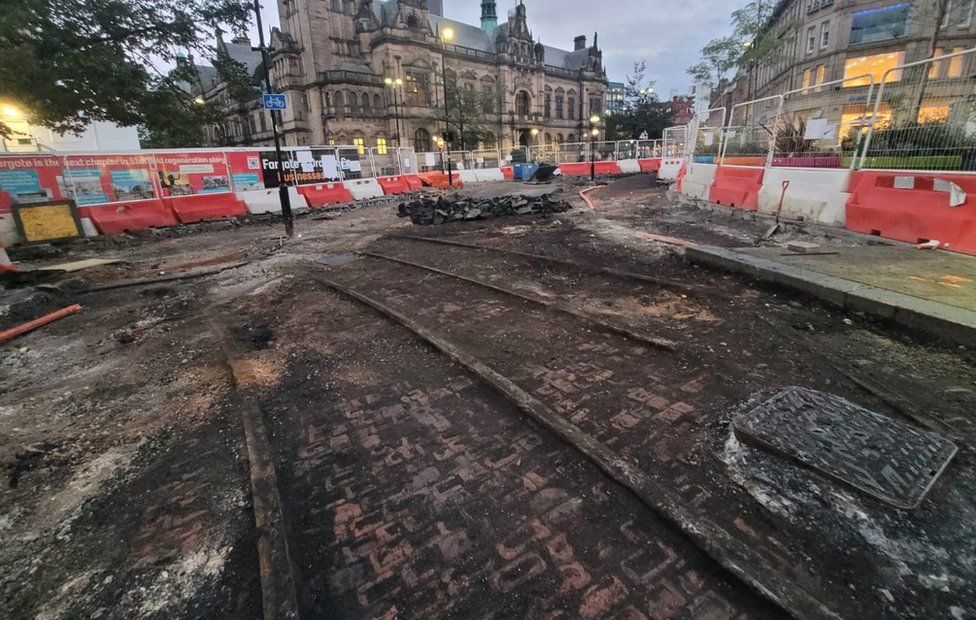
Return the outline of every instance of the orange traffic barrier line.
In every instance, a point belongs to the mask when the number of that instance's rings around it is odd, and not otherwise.
[[[75,304],[38,318],[5,331],[0,332],[0,343],[4,343],[15,338],[52,322],[76,313],[82,310],[82,305]]]

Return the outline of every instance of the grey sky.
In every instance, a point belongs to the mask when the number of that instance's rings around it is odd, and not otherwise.
[[[621,81],[631,72],[634,61],[647,59],[648,79],[656,80],[658,94],[665,99],[673,88],[685,94],[690,90],[691,80],[685,70],[697,61],[699,49],[711,39],[728,34],[730,27],[730,13],[747,0],[525,0],[530,28],[536,38],[548,45],[572,50],[573,38],[579,34],[586,34],[591,43],[594,30],[598,31],[610,80]],[[474,24],[480,23],[480,0],[444,0],[446,17]],[[274,0],[263,0],[265,18],[271,24],[278,24]],[[499,0],[498,5],[499,20],[504,20],[518,0]]]

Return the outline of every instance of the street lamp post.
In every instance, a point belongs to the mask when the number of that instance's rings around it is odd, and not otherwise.
[[[294,234],[294,222],[283,163],[283,157],[281,147],[281,140],[278,127],[281,112],[270,110],[271,116],[279,180],[279,194],[282,216],[285,226],[286,235],[291,239]],[[268,94],[272,93],[272,86],[270,74],[270,56],[265,42],[262,22],[260,0],[254,0],[253,9],[255,13],[256,23],[259,39],[259,48],[262,58],[266,90]]]
[[[591,182],[595,182],[595,141],[599,134],[599,126],[600,119],[599,115],[594,114],[589,119],[591,128],[590,145],[591,180]]]
[[[441,32],[442,52],[442,71],[444,98],[445,116],[445,130],[444,139],[447,162],[447,173],[449,181],[449,186],[453,188],[452,161],[451,163],[450,138],[449,100],[446,67],[446,44],[455,38],[455,34],[452,28],[446,28]]]
[[[387,77],[385,80],[387,87],[390,88],[393,94],[393,99],[395,115],[396,133],[396,143],[397,149],[401,147],[400,110],[399,112],[398,92],[403,86],[403,80],[400,78],[393,78]]]

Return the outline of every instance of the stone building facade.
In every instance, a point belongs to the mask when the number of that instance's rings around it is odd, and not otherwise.
[[[446,64],[448,80],[456,79],[460,88],[474,89],[487,95],[483,119],[494,129],[479,143],[465,148],[500,148],[504,151],[520,145],[552,144],[578,141],[590,131],[588,120],[593,114],[603,114],[608,83],[596,34],[591,46],[585,36],[576,37],[573,51],[550,47],[537,40],[530,31],[527,7],[521,2],[499,23],[495,1],[483,1],[481,27],[443,18],[442,0],[278,0],[281,28],[272,32],[272,80],[277,90],[288,94],[289,108],[284,115],[284,134],[287,145],[350,144],[383,150],[399,144],[423,151],[436,150],[436,137],[444,132],[444,92],[441,66]]]
[[[872,76],[876,86],[884,79],[897,84],[902,78],[901,72],[887,72],[900,65],[976,47],[976,23],[973,18],[975,0],[939,0],[935,2],[911,2],[902,0],[780,0],[768,28],[788,26],[791,34],[782,37],[782,48],[750,74],[742,67],[733,83],[714,91],[712,105],[731,105],[753,99],[794,92],[786,106],[787,112],[799,119],[825,117],[839,124],[842,137],[863,122],[869,79],[862,76]],[[967,79],[976,72],[976,65],[971,57],[962,56],[935,66],[928,78],[945,82],[959,81],[960,88],[966,88]],[[950,110],[944,101],[921,101],[919,120],[933,120],[947,116]],[[880,122],[889,119],[893,111],[882,105],[878,114]],[[820,87],[834,81],[842,81],[832,87]]]

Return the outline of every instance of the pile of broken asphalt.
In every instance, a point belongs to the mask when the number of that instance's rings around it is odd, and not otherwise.
[[[441,196],[436,199],[424,198],[400,204],[398,210],[398,217],[409,217],[414,225],[436,225],[454,221],[487,219],[517,215],[562,213],[571,209],[570,205],[564,201],[554,200],[548,196],[529,197],[523,196],[507,196],[481,199],[450,197]]]

